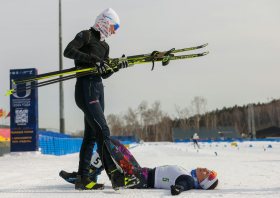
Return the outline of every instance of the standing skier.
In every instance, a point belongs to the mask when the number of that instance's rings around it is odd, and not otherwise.
[[[75,99],[77,106],[84,112],[84,121],[85,125],[84,136],[80,151],[79,160],[78,176],[75,185],[75,189],[81,190],[94,189],[104,189],[104,184],[98,184],[90,179],[89,174],[90,165],[93,149],[96,142],[102,162],[114,189],[116,190],[122,187],[128,187],[136,184],[140,181],[135,176],[133,170],[133,165],[128,162],[123,155],[116,156],[113,151],[117,148],[110,142],[110,132],[104,114],[104,88],[101,77],[105,79],[109,77],[115,72],[122,68],[125,68],[129,65],[125,61],[120,63],[117,69],[114,70],[109,67],[109,45],[105,42],[105,38],[115,34],[119,27],[120,21],[118,16],[114,10],[110,8],[108,8],[97,17],[94,26],[88,30],[80,31],[73,40],[69,43],[64,52],[64,56],[71,59],[74,59],[75,66],[79,68],[96,67],[98,72],[98,73],[77,78],[75,89]],[[130,169],[123,169],[124,165],[129,165]]]
[[[194,148],[196,148],[196,144],[199,149],[200,149],[200,148],[197,141],[199,139],[199,135],[198,137],[197,133],[195,133],[192,138],[194,143]]]

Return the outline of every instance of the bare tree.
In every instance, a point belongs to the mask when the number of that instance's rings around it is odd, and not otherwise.
[[[267,113],[269,117],[271,125],[271,126],[275,126],[275,112],[276,114],[274,106],[271,102],[270,104],[267,104],[266,107]]]
[[[242,120],[243,114],[238,108],[234,108],[233,113],[233,119],[235,120],[235,124],[237,128],[241,133],[242,129]]]
[[[245,129],[248,129],[249,125],[248,127],[248,109],[247,111],[248,107],[247,106],[245,107],[244,105],[243,109],[244,109],[243,113],[244,117],[243,122],[244,122],[243,127],[244,125]],[[246,131],[247,130],[244,130],[244,135]],[[248,133],[248,130],[246,135],[248,135],[249,131]]]
[[[149,123],[150,125],[153,119],[153,113],[151,109],[148,109],[148,110],[144,112],[143,117],[143,119],[145,127],[145,138],[146,140],[144,141],[149,141],[150,137],[149,139],[148,130]]]
[[[217,113],[213,111],[213,112],[210,113],[210,119],[211,121],[210,120],[212,128],[216,128],[217,126]]]
[[[106,119],[109,127],[110,129],[111,135],[122,135],[124,134],[123,130],[124,128],[124,124],[123,119],[121,114],[119,115],[109,114]]]
[[[116,124],[117,126],[117,116],[113,114],[109,114],[106,119],[109,127],[111,130],[111,133],[113,133],[113,131],[112,128],[113,129]]]
[[[113,135],[133,135],[137,134],[142,139],[146,141],[159,141],[172,140],[172,133],[171,128],[178,125],[182,127],[194,126],[198,128],[203,126],[216,128],[218,126],[230,126],[235,125],[241,133],[246,131],[248,124],[248,115],[247,106],[240,107],[236,106],[232,108],[227,108],[225,107],[221,110],[217,110],[210,112],[205,111],[207,102],[205,98],[196,96],[191,103],[191,106],[187,108],[181,108],[175,105],[175,110],[179,119],[172,120],[169,115],[161,110],[161,105],[159,101],[154,102],[149,109],[147,101],[142,101],[136,110],[129,108],[126,112],[117,115],[111,114],[107,116],[107,122]],[[270,126],[280,126],[280,100],[274,100],[264,104],[254,105],[256,129],[258,130]]]
[[[208,128],[210,125],[210,113],[208,112],[206,112],[204,117],[205,119],[205,126]]]
[[[222,121],[224,126],[231,126],[231,118],[230,120],[231,114],[227,111],[223,112],[222,111],[221,118]]]
[[[162,118],[161,129],[160,136],[161,134],[161,141],[164,141],[168,139],[169,137],[166,137],[166,133],[169,136],[171,135],[172,121],[170,117],[169,117],[167,113],[164,113]]]
[[[133,135],[137,134],[137,127],[139,124],[137,118],[137,112],[133,110],[133,109],[129,107],[127,111],[124,115],[124,117],[123,117],[126,122],[127,134],[129,135]]]
[[[144,127],[143,124],[143,119],[144,115],[146,112],[148,107],[148,103],[146,101],[142,101],[138,107],[138,111],[140,115],[140,119],[141,133],[140,131],[141,136],[141,140],[143,140],[143,128],[146,128],[146,122],[144,122]]]
[[[261,127],[261,112],[262,114],[261,110],[262,111],[260,106],[254,106],[254,114],[255,118],[256,130],[260,129]]]
[[[183,108],[182,110],[179,106],[175,105],[175,110],[178,116],[180,124],[179,126],[183,128],[186,128],[188,125],[189,120],[188,119],[190,115],[190,112],[188,108]]]
[[[275,109],[277,113],[277,116],[278,126],[280,126],[280,101],[279,99],[276,103],[276,108]]]
[[[205,107],[206,108],[207,101],[204,97],[200,96],[195,96],[193,101],[191,101],[191,110],[195,118],[194,121],[197,128],[199,128],[200,125],[199,124],[201,117],[205,112],[206,111]]]
[[[153,118],[155,119],[152,119],[153,123],[154,130],[155,136],[155,141],[158,141],[158,133],[159,131],[157,125],[161,120],[162,116],[162,113],[160,101],[156,101],[152,104],[152,108]]]

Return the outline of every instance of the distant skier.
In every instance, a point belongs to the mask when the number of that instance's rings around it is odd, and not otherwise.
[[[96,189],[104,189],[104,184],[98,184],[90,179],[89,175],[90,165],[93,149],[96,143],[103,163],[106,171],[114,189],[116,190],[122,187],[128,187],[136,184],[140,181],[134,176],[133,165],[124,159],[124,155],[117,155],[114,146],[110,141],[110,131],[104,115],[104,88],[101,77],[105,79],[109,77],[115,72],[122,68],[127,68],[128,62],[123,60],[114,71],[109,66],[109,45],[105,42],[105,38],[115,34],[119,27],[120,21],[118,16],[114,10],[110,8],[108,8],[101,13],[96,19],[95,24],[90,29],[79,32],[76,36],[67,46],[64,52],[64,56],[71,59],[74,59],[75,66],[79,68],[97,68],[98,74],[94,73],[82,77],[78,77],[75,88],[75,100],[77,105],[83,112],[85,125],[84,136],[80,151],[79,162],[78,175],[75,186],[75,189],[81,190]],[[120,168],[125,166],[130,165],[132,171]]]
[[[156,188],[161,189],[167,189],[171,190],[171,195],[177,195],[184,191],[194,189],[204,189],[206,190],[215,189],[218,184],[218,180],[217,175],[214,171],[211,171],[206,168],[198,168],[188,171],[181,167],[176,165],[172,165],[158,166],[152,169],[148,168],[141,168],[139,164],[134,157],[129,151],[122,143],[115,139],[111,139],[111,142],[117,147],[119,151],[123,153],[128,160],[134,165],[135,172],[137,177],[140,181],[140,183],[129,188],[134,189]],[[89,172],[91,176],[92,180],[97,181],[98,174],[99,176],[102,170],[104,169],[97,150],[92,157],[91,162],[91,168]],[[75,183],[77,176],[76,172],[69,173],[63,170],[59,173],[61,177],[70,183]]]
[[[199,135],[198,137],[197,133],[195,133],[192,138],[194,143],[194,148],[196,148],[196,144],[199,149],[200,149],[200,148],[197,141],[199,139]]]

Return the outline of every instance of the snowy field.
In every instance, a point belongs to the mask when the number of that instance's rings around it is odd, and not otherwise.
[[[141,166],[151,168],[161,165],[180,165],[190,170],[199,167],[206,167],[214,170],[218,173],[219,183],[218,188],[212,191],[198,190],[192,190],[181,193],[178,197],[274,197],[280,197],[280,143],[272,142],[245,142],[243,143],[238,143],[238,147],[233,147],[228,143],[210,143],[201,144],[201,150],[194,149],[192,143],[160,143],[156,145],[153,143],[135,147],[131,151]],[[13,156],[8,156],[0,157],[0,166],[1,170],[0,185],[0,197],[18,197],[22,198],[26,197],[30,198],[45,197],[60,198],[64,197],[68,198],[89,197],[108,197],[112,198],[119,197],[171,197],[170,190],[156,189],[137,190],[125,189],[115,192],[112,188],[110,182],[104,172],[99,177],[99,182],[105,183],[105,189],[101,191],[78,191],[74,189],[74,185],[67,183],[58,175],[60,170],[71,171],[77,171],[78,157],[78,153],[64,156],[55,156],[36,154],[28,154]],[[269,144],[273,147],[267,148]],[[252,147],[248,147],[251,143]],[[214,153],[217,152],[217,157]]]

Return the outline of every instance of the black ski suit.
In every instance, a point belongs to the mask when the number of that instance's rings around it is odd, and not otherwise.
[[[102,147],[104,140],[110,146],[110,131],[104,115],[104,88],[101,77],[105,79],[114,74],[110,72],[102,75],[96,74],[89,75],[77,78],[75,90],[75,100],[77,105],[84,113],[85,130],[82,145],[80,151],[80,156],[78,174],[81,175],[88,175],[90,167],[90,163],[93,150],[96,142],[101,157],[102,155]],[[94,64],[90,60],[90,54],[93,54],[97,56],[102,60],[107,59],[109,55],[109,45],[104,41],[100,41],[100,33],[92,29],[79,32],[74,39],[69,43],[64,52],[65,57],[75,60],[75,67],[94,67]]]

